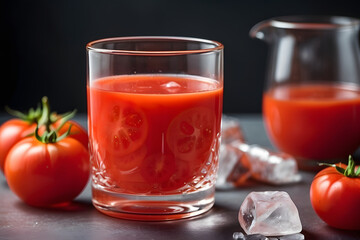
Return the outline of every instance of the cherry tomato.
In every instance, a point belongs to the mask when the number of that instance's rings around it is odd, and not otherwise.
[[[74,199],[84,188],[87,183],[89,176],[89,155],[86,148],[78,141],[72,138],[68,137],[54,143],[46,143],[40,142],[36,137],[29,137],[20,141],[12,147],[6,158],[5,165],[5,173],[9,187],[15,194],[27,204],[35,206],[48,206],[68,202]]]
[[[349,165],[341,165],[337,168],[333,167],[329,167],[319,172],[315,177],[312,183],[310,191],[310,197],[313,208],[320,218],[330,226],[341,229],[345,229],[360,230],[360,222],[358,218],[360,211],[360,181],[359,172],[355,173],[354,163],[350,163],[349,159]],[[351,164],[353,169],[354,170],[344,170],[339,169],[344,166],[348,169]],[[353,173],[351,177],[347,176],[346,171]]]

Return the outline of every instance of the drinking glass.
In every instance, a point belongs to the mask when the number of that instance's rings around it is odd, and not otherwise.
[[[223,94],[223,45],[219,42],[194,38],[178,37],[119,37],[94,41],[87,44],[88,73],[87,82],[88,112],[88,122],[92,171],[92,198],[94,206],[100,211],[108,215],[120,218],[143,220],[169,220],[190,217],[203,213],[210,209],[214,203],[214,187],[218,166]]]
[[[266,41],[270,47],[265,89],[263,97],[263,115],[266,128],[270,138],[276,147],[283,151],[292,155],[297,159],[300,167],[304,169],[316,169],[317,162],[337,162],[346,160],[360,145],[360,83],[359,20],[354,18],[337,16],[284,16],[266,20],[255,25],[250,32],[250,36]]]

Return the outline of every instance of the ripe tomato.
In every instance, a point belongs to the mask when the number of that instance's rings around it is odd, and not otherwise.
[[[11,148],[18,142],[28,136],[34,133],[36,127],[36,123],[14,118],[9,120],[0,126],[0,168],[4,173],[4,169],[5,161],[6,157]],[[88,137],[87,132],[81,125],[74,121],[70,120],[65,123],[58,132],[59,135],[65,134],[71,123],[72,125],[71,131],[69,137],[73,138],[77,140],[82,143],[84,147],[88,148]],[[51,129],[55,130],[59,125],[60,120],[51,125]],[[39,132],[43,133],[45,129],[41,128]]]
[[[329,225],[336,228],[345,229],[360,230],[360,222],[357,215],[360,213],[360,181],[359,172],[355,173],[355,164],[349,160],[349,166],[353,168],[352,172],[354,173],[352,177],[346,176],[346,169],[344,174],[340,172],[334,167],[329,167],[319,172],[315,177],[312,183],[310,191],[310,197],[313,208],[320,218]],[[345,167],[350,168],[345,165],[340,165]]]
[[[6,157],[10,149],[19,141],[24,138],[28,135],[33,133],[36,127],[36,125],[34,122],[30,122],[19,119],[14,119],[9,120],[0,126],[0,167],[3,172],[4,170],[4,166]]]
[[[33,108],[29,109],[28,113],[24,113],[14,110],[8,108],[7,111],[11,114],[17,117],[9,120],[0,126],[0,169],[4,172],[5,159],[11,148],[18,142],[28,136],[33,134],[38,123],[40,126],[39,133],[41,134],[45,132],[46,126],[51,130],[58,130],[58,134],[61,135],[69,129],[70,124],[72,124],[71,131],[69,137],[76,139],[82,143],[88,149],[88,136],[87,131],[76,122],[68,119],[74,116],[76,111],[62,115],[59,115],[55,113],[51,113],[49,103],[47,97],[42,97],[42,108],[38,107],[35,111]]]
[[[68,202],[74,199],[83,189],[87,183],[89,176],[89,155],[86,148],[78,141],[72,138],[68,137],[54,143],[42,143],[35,136],[25,138],[12,147],[6,158],[5,165],[5,173],[9,187],[17,196],[29,205],[38,206],[48,206]]]

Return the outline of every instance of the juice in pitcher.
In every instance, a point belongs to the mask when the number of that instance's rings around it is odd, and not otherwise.
[[[358,86],[350,84],[303,84],[299,85],[285,85],[272,88],[265,92],[263,99],[263,111],[265,124],[270,137],[278,148],[293,155],[298,159],[317,160],[323,161],[347,159],[348,155],[353,153],[360,145],[360,90]]]
[[[308,170],[319,170],[318,162],[332,162],[347,161],[349,155],[354,153],[360,144],[360,55],[358,38],[360,26],[360,19],[342,16],[291,15],[271,18],[257,23],[250,31],[250,35],[267,43],[269,47],[269,54],[265,79],[265,87],[263,97],[263,112],[267,131],[272,141],[279,149],[295,156],[300,168]]]

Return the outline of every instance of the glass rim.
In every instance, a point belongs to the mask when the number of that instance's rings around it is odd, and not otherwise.
[[[273,27],[287,29],[315,29],[319,30],[324,29],[338,29],[355,27],[360,25],[360,20],[356,18],[344,16],[319,15],[318,15],[291,15],[287,16],[283,16],[271,18],[268,24]]]
[[[211,52],[223,50],[224,47],[223,44],[217,41],[204,39],[200,38],[190,37],[162,36],[129,36],[127,37],[118,37],[104,38],[92,41],[86,44],[87,51],[94,51],[98,53],[110,54],[119,55],[147,55],[158,56],[181,55],[198,54]],[[123,42],[129,42],[129,43],[142,40],[147,41],[155,40],[153,41],[166,41],[170,42],[181,41],[188,42],[203,43],[215,46],[210,48],[184,50],[136,50],[114,49],[109,49],[97,47],[93,46],[100,43]]]

